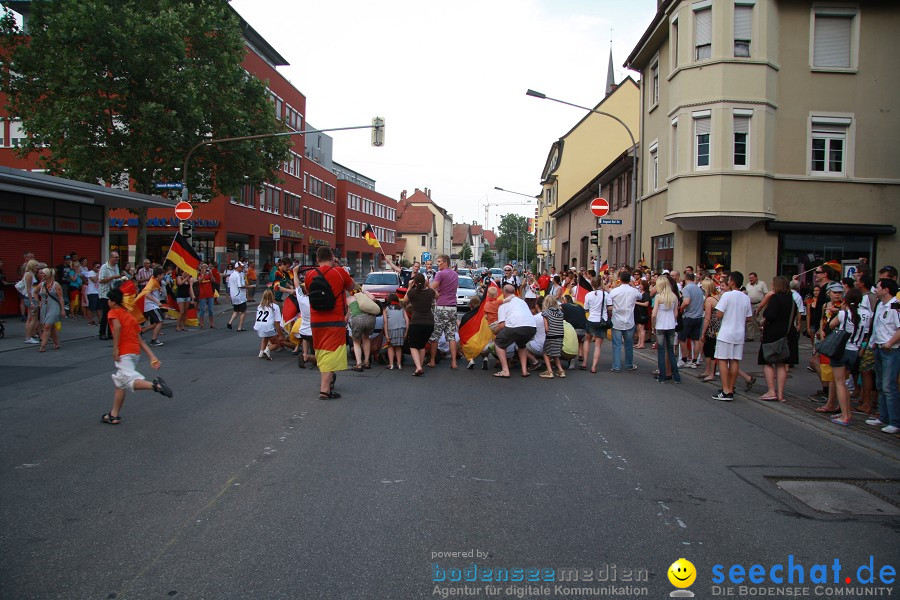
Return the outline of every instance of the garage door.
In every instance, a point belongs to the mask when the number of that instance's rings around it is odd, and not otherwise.
[[[54,234],[52,241],[52,249],[54,260],[57,264],[65,255],[75,252],[81,257],[86,257],[91,261],[103,262],[103,258],[101,254],[102,237],[65,234]]]

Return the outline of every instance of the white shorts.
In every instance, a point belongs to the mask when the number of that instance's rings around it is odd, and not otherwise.
[[[276,330],[273,328],[269,330],[257,330],[258,336],[261,338],[268,338],[275,337],[277,334]]]
[[[744,343],[729,343],[717,339],[715,349],[714,358],[722,360],[742,360]]]
[[[134,393],[134,382],[138,380],[145,380],[144,376],[136,371],[136,365],[140,358],[140,355],[132,354],[120,355],[119,361],[114,362],[117,370],[112,376],[113,381],[115,386],[120,389],[126,389]]]

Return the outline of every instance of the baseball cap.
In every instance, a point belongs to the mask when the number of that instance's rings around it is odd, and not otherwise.
[[[661,272],[664,274],[670,274],[670,271],[667,269],[665,269]]]
[[[245,265],[239,261],[235,263],[234,267],[237,268],[242,267]]]
[[[831,282],[826,286],[825,291],[828,292],[838,292],[843,293],[844,290],[843,285],[837,282]]]

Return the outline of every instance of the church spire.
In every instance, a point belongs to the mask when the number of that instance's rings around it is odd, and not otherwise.
[[[613,62],[612,48],[610,48],[610,52],[609,57],[607,78],[606,87],[606,95],[610,94],[616,86],[614,73]]]

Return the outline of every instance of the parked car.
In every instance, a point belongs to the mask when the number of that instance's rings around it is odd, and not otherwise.
[[[477,286],[472,278],[467,276],[461,276],[458,278],[457,299],[457,308],[462,309],[463,308],[467,310],[469,305],[469,301],[471,297],[478,294]]]
[[[397,293],[401,283],[399,274],[393,271],[376,271],[368,274],[362,285],[363,291],[369,292],[378,300],[385,301],[390,293]]]
[[[467,268],[461,268],[457,269],[457,271],[458,276],[463,276],[472,277],[472,272]]]
[[[490,269],[491,275],[494,280],[498,282],[502,279],[503,275],[503,270],[500,268],[496,268],[496,267]]]

